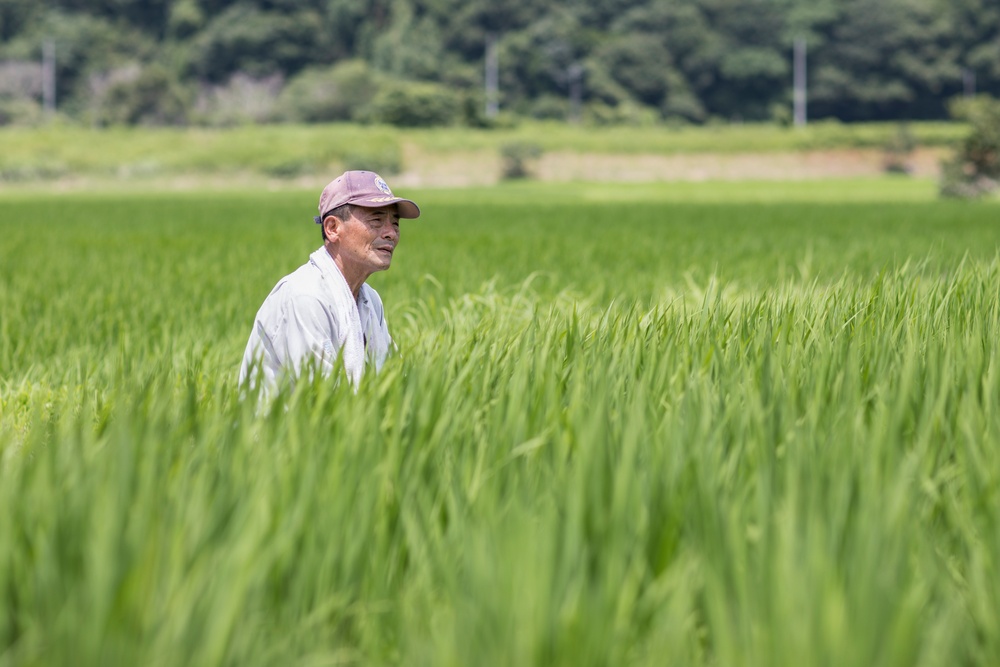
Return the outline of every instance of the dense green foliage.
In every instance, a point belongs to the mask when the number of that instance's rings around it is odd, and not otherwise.
[[[0,0],[0,97],[0,122],[30,121],[36,114],[41,85],[36,72],[27,75],[23,64],[39,62],[45,39],[56,43],[60,104],[65,114],[97,123],[225,123],[287,119],[306,121],[349,118],[406,124],[482,123],[486,43],[496,39],[501,109],[524,116],[567,118],[571,114],[573,81],[578,80],[586,120],[604,123],[626,122],[788,119],[791,95],[791,51],[794,38],[808,41],[812,117],[852,120],[944,118],[946,98],[962,92],[971,75],[980,91],[1000,94],[1000,9],[993,0],[605,0],[543,2],[531,0]],[[412,118],[401,114],[409,107],[370,106],[371,93],[361,85],[405,95],[421,103],[421,112]],[[366,74],[360,79],[337,75],[338,65],[352,63]]]
[[[161,196],[6,196],[0,204],[0,664],[159,665],[385,664],[990,665],[1000,663],[1000,363],[1000,278],[995,205],[912,202],[749,202],[754,190],[713,184],[708,203],[676,201],[667,187],[539,189],[528,184],[483,191],[414,193],[426,216],[406,225],[393,269],[375,276],[401,353],[353,392],[344,382],[301,385],[263,414],[239,398],[233,381],[254,311],[277,278],[301,263],[318,241],[310,217],[316,193]]]

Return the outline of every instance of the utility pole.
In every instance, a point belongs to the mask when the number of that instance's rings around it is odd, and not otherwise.
[[[42,86],[43,108],[47,116],[50,117],[54,115],[56,107],[56,70],[55,41],[48,39],[43,42],[42,55]]]
[[[486,40],[485,65],[485,114],[487,118],[492,119],[497,116],[499,107],[499,84],[497,42],[495,35],[489,34]]]
[[[570,108],[570,120],[574,123],[578,123],[581,117],[582,95],[582,84],[584,69],[582,65],[578,63],[574,63],[568,67],[567,75],[569,86]]]
[[[807,122],[807,82],[806,71],[807,51],[805,39],[800,37],[794,40],[793,55],[793,86],[794,126],[803,128]]]
[[[976,76],[974,71],[968,68],[962,68],[963,94],[966,98],[974,96],[976,93]]]

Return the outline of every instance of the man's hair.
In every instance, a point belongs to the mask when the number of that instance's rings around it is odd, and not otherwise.
[[[320,224],[322,237],[325,243],[327,236],[325,230],[325,219],[330,216],[334,216],[343,221],[345,221],[353,215],[353,205],[348,203],[330,210],[322,215]]]

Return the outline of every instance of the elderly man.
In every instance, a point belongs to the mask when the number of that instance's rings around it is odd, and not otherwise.
[[[342,364],[350,381],[356,386],[367,363],[378,370],[388,355],[392,341],[387,328],[382,301],[376,291],[364,282],[373,272],[388,269],[399,238],[399,219],[420,217],[420,210],[414,202],[395,196],[381,177],[370,171],[347,171],[327,185],[321,194],[316,222],[322,226],[323,246],[311,254],[308,262],[278,282],[257,313],[245,352],[240,373],[240,383],[254,388],[262,384],[265,392],[270,393],[287,373],[293,379],[309,368],[330,375]]]

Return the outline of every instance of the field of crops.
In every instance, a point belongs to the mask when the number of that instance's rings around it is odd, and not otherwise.
[[[345,382],[302,383],[261,413],[234,383],[254,312],[273,284],[321,244],[312,216],[316,192],[153,195],[3,195],[0,207],[0,665],[692,665],[829,666],[1000,665],[1000,205],[935,202],[922,185],[887,181],[874,184],[807,185],[512,186],[481,190],[409,192],[425,210],[421,221],[406,221],[393,269],[370,280],[382,295],[400,353],[353,391]]]
[[[530,144],[544,151],[626,155],[646,154],[663,155],[707,153],[764,153],[834,149],[883,149],[898,138],[901,126],[889,123],[849,124],[817,121],[802,129],[759,124],[742,124],[701,127],[591,127],[552,122],[524,122],[513,128],[488,130],[465,128],[398,129],[394,127],[344,124],[247,126],[227,128],[98,128],[53,124],[32,128],[0,127],[0,184],[44,182],[54,178],[94,177],[138,181],[181,175],[260,174],[286,179],[304,175],[327,173],[342,168],[374,168],[389,173],[454,154],[491,155],[510,144]],[[912,141],[920,147],[951,147],[969,132],[966,125],[953,122],[923,122],[906,126]]]

